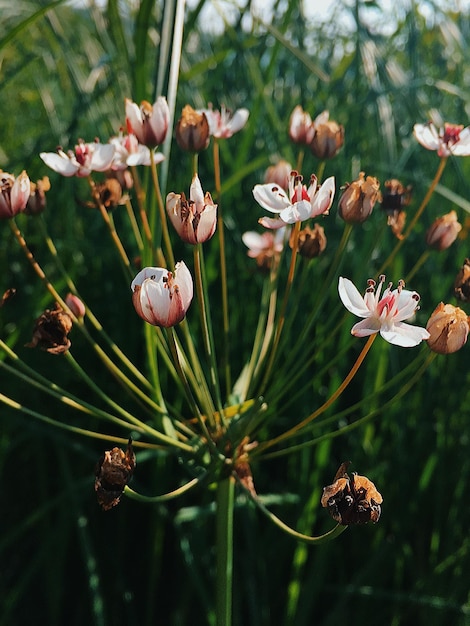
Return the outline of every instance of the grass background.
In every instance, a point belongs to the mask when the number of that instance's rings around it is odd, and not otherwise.
[[[324,422],[311,430],[315,444],[294,455],[260,463],[253,468],[258,492],[266,495],[274,511],[298,529],[309,533],[325,531],[332,525],[319,505],[322,487],[330,482],[340,462],[350,457],[355,471],[369,475],[385,498],[379,525],[350,529],[334,542],[314,549],[298,545],[266,521],[239,495],[235,515],[234,623],[239,626],[322,624],[461,625],[469,623],[470,515],[467,499],[470,469],[468,348],[447,358],[439,357],[405,397],[388,403],[416,369],[416,354],[376,342],[361,372]],[[345,147],[326,169],[341,184],[354,178],[361,169],[383,181],[394,176],[413,186],[415,210],[434,175],[439,159],[412,140],[413,123],[427,121],[432,113],[447,121],[466,124],[469,116],[470,16],[435,3],[399,3],[391,14],[374,2],[338,3],[337,11],[349,18],[307,22],[297,1],[275,2],[272,25],[250,18],[250,2],[234,11],[222,32],[208,32],[199,18],[206,1],[186,10],[177,112],[187,103],[199,108],[209,102],[250,109],[249,127],[221,147],[232,322],[237,348],[232,355],[234,372],[242,368],[257,314],[261,280],[245,255],[240,236],[260,217],[250,192],[276,155],[295,162],[296,154],[286,135],[289,114],[299,102],[314,116],[326,108],[346,129]],[[2,406],[0,417],[1,558],[0,625],[203,625],[213,623],[214,551],[214,515],[211,492],[191,493],[168,505],[151,507],[125,499],[118,508],[104,514],[98,509],[93,490],[93,469],[104,445],[67,435]],[[170,15],[174,4],[144,1],[138,3],[109,1],[102,7],[73,8],[62,2],[1,2],[0,38],[2,111],[0,166],[13,174],[26,168],[32,180],[49,173],[52,183],[45,220],[64,264],[108,332],[137,363],[143,356],[142,328],[134,319],[119,265],[99,217],[86,206],[86,181],[64,179],[47,172],[37,153],[73,145],[78,137],[107,140],[124,122],[123,98],[151,100],[167,87],[164,10]],[[18,294],[1,312],[3,337],[31,365],[85,399],[89,393],[59,359],[22,348],[30,338],[32,321],[51,302],[21,255],[5,222],[0,230],[1,287],[17,286]],[[425,231],[435,217],[455,208],[464,224],[468,209],[470,161],[463,158],[450,160],[440,185],[415,233],[387,273],[394,282],[408,273],[420,256]],[[291,424],[304,412],[305,397],[326,398],[347,372],[347,364],[333,358],[344,346],[350,363],[361,347],[349,340],[349,324],[316,354],[312,377],[303,382],[305,392],[288,407],[276,406],[277,428]],[[375,274],[394,243],[378,207],[369,221],[354,231],[344,258],[343,271],[359,285]],[[462,237],[445,253],[432,255],[410,285],[422,295],[422,323],[441,299],[453,303],[453,279],[470,250]],[[150,493],[170,491],[182,476],[177,461],[158,454],[141,454],[134,486]],[[3,370],[0,390],[62,421],[77,419],[64,406],[55,404]],[[74,354],[101,387],[122,403],[127,401],[78,336],[73,338]],[[60,279],[45,250],[40,221],[22,216],[18,219],[27,241],[60,288]],[[308,275],[313,299],[317,282],[326,272],[342,231],[334,208],[327,228],[328,250]],[[188,188],[191,162],[174,146],[168,164],[168,191]],[[311,345],[330,331],[341,312],[338,303],[312,328]],[[210,152],[201,155],[199,176],[209,190],[212,168]],[[336,438],[329,433],[372,413],[362,426]],[[308,316],[309,297],[300,302],[296,323],[300,329]],[[216,247],[207,252],[209,275],[216,275]],[[314,171],[319,163],[306,154],[304,172]],[[125,221],[117,211],[114,217],[126,243]],[[100,428],[95,419],[81,417],[81,426]],[[391,379],[398,381],[383,396],[378,393]],[[340,412],[361,399],[362,403],[349,415]]]

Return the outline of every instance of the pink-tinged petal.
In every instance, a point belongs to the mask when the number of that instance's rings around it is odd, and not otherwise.
[[[422,146],[429,150],[438,150],[441,144],[437,130],[433,124],[415,124],[413,131],[415,137]]]
[[[409,324],[398,322],[400,323],[395,323],[391,329],[383,328],[380,332],[381,336],[388,342],[401,347],[414,347],[423,341],[429,338],[429,333],[424,328],[410,325]]]
[[[193,297],[193,280],[190,271],[184,262],[180,261],[175,265],[174,281],[180,293],[185,311],[186,312],[190,305]]]
[[[458,141],[451,149],[452,153],[456,156],[470,156],[470,127],[466,127],[460,132]]]
[[[129,99],[125,99],[125,111],[126,119],[130,128],[130,132],[132,132],[138,137],[139,141],[142,139],[142,117],[140,109],[138,105]]]
[[[372,317],[361,320],[361,321],[355,324],[351,330],[351,335],[358,337],[364,337],[369,336],[376,333],[380,331],[381,327],[381,323],[379,319]]]
[[[125,164],[130,167],[139,165],[150,166],[151,162],[150,155],[150,149],[140,144],[136,152],[131,153],[126,159]]]
[[[274,184],[259,184],[254,187],[252,192],[255,199],[262,207],[271,212],[275,213],[279,213],[284,209],[290,206],[290,201],[285,190]]]
[[[340,297],[345,307],[352,313],[360,317],[369,317],[370,312],[366,305],[362,296],[353,283],[347,278],[340,277],[339,280],[338,289]]]
[[[190,199],[195,202],[196,206],[198,207],[198,211],[201,211],[204,204],[204,194],[200,180],[197,174],[195,174],[192,180],[190,188]]]
[[[169,125],[170,113],[168,105],[165,97],[159,96],[153,106],[150,122],[151,127],[155,136],[155,143],[158,145],[162,144],[165,139]]]
[[[24,170],[16,179],[11,189],[11,209],[13,216],[25,209],[31,193],[31,186],[29,177]]]
[[[333,202],[335,191],[335,182],[334,177],[329,177],[321,186],[314,198],[312,205],[310,217],[315,217],[319,215],[328,214]]]
[[[71,161],[66,155],[62,156],[56,153],[47,153],[43,152],[38,156],[43,160],[45,164],[56,172],[66,177],[70,177],[75,175],[79,169],[79,164]]]
[[[271,229],[277,229],[284,228],[286,224],[282,219],[278,218],[275,218],[263,217],[258,220],[258,223],[266,228]]]
[[[311,203],[305,200],[302,200],[291,205],[285,209],[281,211],[279,216],[285,223],[289,224],[293,224],[300,221],[304,221],[308,219],[311,215]]]
[[[249,115],[249,110],[245,108],[240,109],[236,110],[231,120],[227,126],[231,134],[233,134],[241,130],[245,125],[248,119]]]
[[[329,111],[325,110],[316,117],[313,122],[314,126],[317,126],[322,125],[327,123],[329,119]]]
[[[394,322],[400,322],[404,320],[408,319],[414,315],[419,301],[419,295],[415,292],[403,289],[400,293],[396,292],[396,305],[398,310],[394,318]]]
[[[90,169],[93,171],[105,171],[110,169],[114,156],[116,148],[113,144],[98,144],[94,144],[94,148],[93,153],[91,159]]]
[[[216,230],[217,222],[217,205],[205,205],[204,210],[200,213],[200,217],[199,222],[197,226],[197,242],[204,242],[211,238]]]

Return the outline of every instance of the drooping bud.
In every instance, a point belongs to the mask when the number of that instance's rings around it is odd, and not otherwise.
[[[358,179],[352,183],[344,185],[344,191],[339,202],[339,215],[346,223],[363,223],[371,214],[376,201],[379,201],[381,197],[379,189],[380,185],[379,181],[374,177],[368,176],[365,178],[364,172],[360,172]]]
[[[440,251],[447,249],[456,239],[462,228],[461,224],[457,221],[457,215],[455,211],[452,211],[447,214],[436,219],[426,233],[426,241],[429,246]]]
[[[36,182],[37,183],[30,182],[30,195],[24,212],[29,215],[34,215],[42,213],[45,209],[46,205],[46,192],[49,191],[51,186],[49,178],[46,176]]]
[[[318,257],[326,248],[327,241],[324,228],[317,223],[316,222],[312,228],[307,226],[301,230],[298,235],[297,244],[299,254],[305,258],[310,259]],[[289,242],[290,247],[293,248],[295,232],[296,231],[292,230]]]
[[[199,152],[206,148],[209,144],[210,138],[210,127],[205,113],[200,113],[193,109],[190,105],[186,105],[182,110],[182,114],[176,125],[176,140],[179,146],[184,150],[191,152]]]
[[[329,121],[329,111],[324,111],[313,121],[314,135],[310,143],[311,152],[318,158],[323,160],[332,158],[338,153],[344,142],[344,127],[335,121]]]
[[[470,259],[466,258],[464,263],[457,276],[454,283],[454,292],[456,297],[460,300],[465,302],[470,301]]]
[[[363,524],[369,522],[375,523],[380,519],[382,497],[374,485],[368,478],[354,474],[350,477],[346,472],[349,462],[345,462],[340,467],[332,484],[324,488],[321,503],[323,507],[327,509],[334,520],[343,525]]]
[[[430,335],[427,342],[431,350],[440,354],[449,354],[460,350],[466,342],[469,330],[469,319],[463,310],[450,304],[445,304],[441,302],[436,308],[429,319],[426,328]]]

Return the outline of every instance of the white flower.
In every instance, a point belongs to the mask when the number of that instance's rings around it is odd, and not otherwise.
[[[140,107],[129,99],[125,99],[125,108],[127,127],[128,131],[136,135],[139,143],[152,148],[163,143],[167,134],[170,118],[170,111],[166,99],[161,95],[152,106],[148,101],[142,101]]]
[[[102,144],[98,142],[85,143],[82,139],[78,143],[75,147],[75,151],[69,151],[66,153],[60,148],[54,153],[40,153],[40,157],[51,169],[64,176],[69,177],[73,176],[84,177],[88,176],[93,171],[106,171],[110,169],[113,159],[115,151],[115,146],[108,144]]]
[[[443,128],[437,130],[432,122],[425,124],[416,124],[413,130],[414,136],[422,146],[429,150],[437,151],[440,157],[447,157],[451,155],[458,156],[470,156],[470,127],[465,128],[461,125],[445,123]]]
[[[133,294],[133,304],[139,316],[150,324],[163,327],[171,327],[182,321],[186,314],[193,296],[193,282],[190,272],[183,261],[177,263],[173,273],[164,268],[152,267],[147,267],[140,271],[132,282],[131,287]]]
[[[200,110],[197,112],[205,114],[208,122],[210,135],[215,137],[224,139],[230,137],[244,127],[248,119],[249,115],[249,110],[245,108],[237,109],[233,115],[222,105],[221,110],[220,111],[209,108]]]
[[[215,231],[217,224],[217,205],[213,202],[210,192],[204,193],[198,175],[195,173],[190,188],[189,200],[187,200],[184,193],[178,194],[171,192],[167,195],[166,202],[166,207],[169,218],[181,239],[187,243],[194,244],[203,243],[211,238]]]
[[[278,217],[274,219],[263,217],[258,222],[268,228],[280,228],[287,224],[291,224],[328,213],[333,201],[335,190],[334,177],[328,178],[322,185],[318,185],[316,176],[312,175],[309,188],[302,184],[302,177],[294,170],[289,177],[289,187],[288,192],[275,184],[256,185],[253,190],[253,196],[262,207],[273,213],[277,213]]]
[[[109,143],[116,147],[111,169],[116,170],[120,170],[125,169],[129,166],[135,166],[139,165],[150,166],[151,162],[150,149],[146,146],[139,143],[137,137],[132,133],[125,135],[121,134],[110,139]],[[155,163],[159,163],[164,160],[163,154],[154,150],[154,159]]]
[[[382,287],[385,281],[385,276],[381,276],[377,288],[375,281],[369,280],[367,289],[363,297],[352,282],[348,279],[340,277],[338,288],[340,297],[345,307],[352,313],[364,319],[353,326],[351,332],[354,336],[363,337],[379,332],[384,339],[390,343],[403,347],[412,347],[429,338],[429,334],[424,328],[410,325],[402,322],[413,316],[418,307],[420,297],[417,293],[404,289],[404,281],[399,281],[397,289],[392,290],[392,283],[389,284],[380,298]]]

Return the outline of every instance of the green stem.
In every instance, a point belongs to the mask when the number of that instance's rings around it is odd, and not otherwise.
[[[217,486],[216,533],[216,560],[216,626],[232,626],[232,596],[233,574],[233,520],[235,479],[231,477],[219,482]]]
[[[399,240],[387,259],[378,271],[378,275],[382,274],[384,271],[391,263],[401,248],[421,216],[431,197],[441,177],[447,162],[447,157],[442,157],[433,180],[420,206],[410,222],[401,240]]]
[[[163,242],[164,244],[164,250],[167,261],[172,268],[176,267],[168,228],[168,226],[165,205],[162,195],[158,178],[158,173],[153,153],[151,151],[151,172],[154,190],[156,195],[157,203],[160,215]]]

